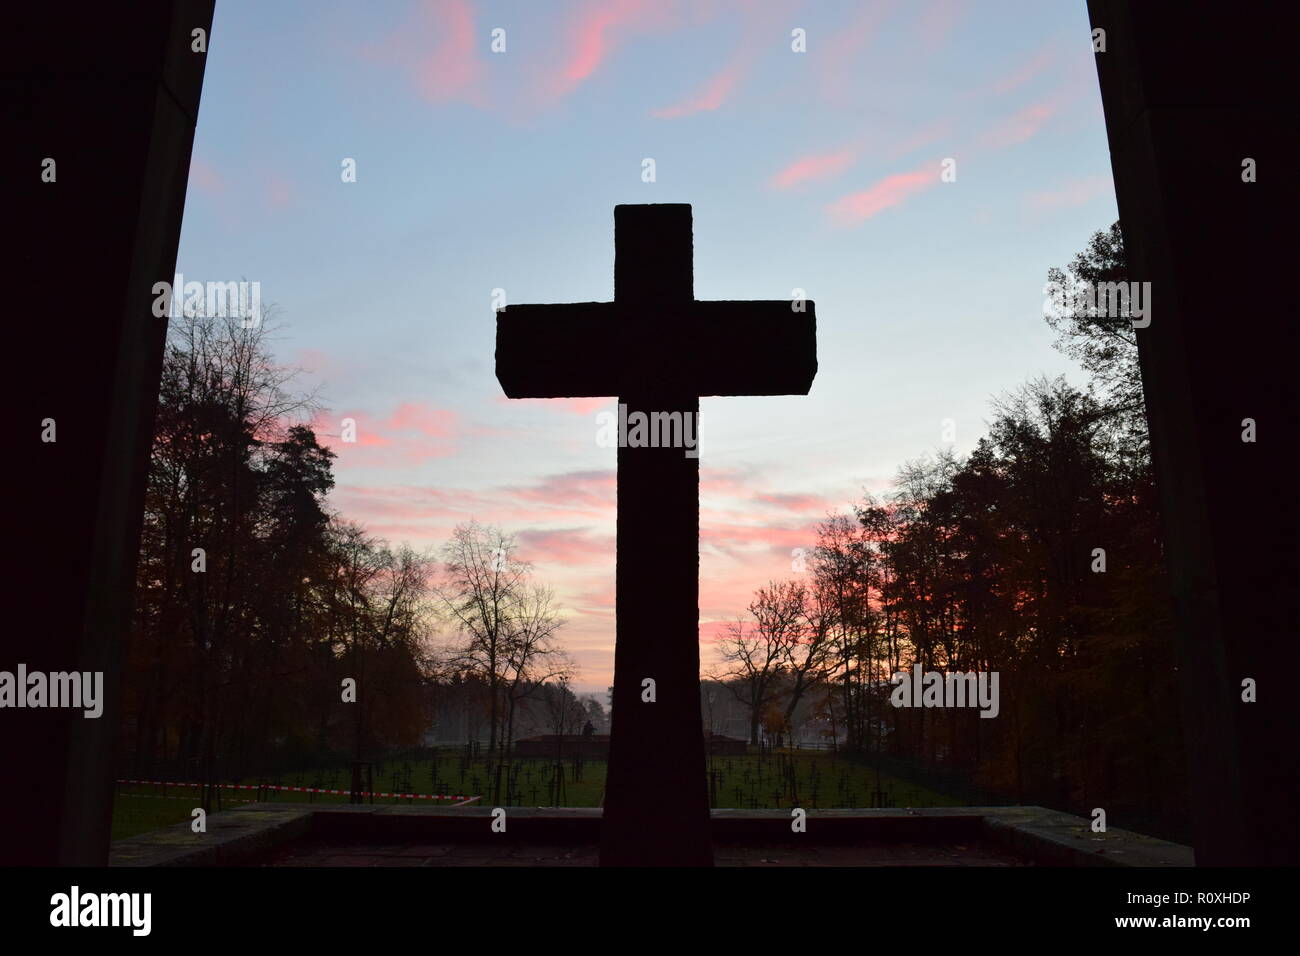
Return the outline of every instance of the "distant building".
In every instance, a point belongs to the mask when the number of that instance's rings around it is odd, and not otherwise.
[[[705,733],[705,753],[717,756],[744,756],[747,752],[748,743],[744,738]]]

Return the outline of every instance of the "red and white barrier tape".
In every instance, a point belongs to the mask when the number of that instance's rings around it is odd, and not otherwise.
[[[333,789],[260,784],[247,785],[233,784],[221,784],[213,786],[228,789],[257,790],[266,790],[343,795],[349,795],[353,792],[348,789]],[[450,800],[466,800],[470,798],[462,795],[448,795],[360,791],[359,796],[372,796],[384,798]],[[185,787],[202,787],[201,783],[152,781],[144,780],[116,780],[118,784]]]

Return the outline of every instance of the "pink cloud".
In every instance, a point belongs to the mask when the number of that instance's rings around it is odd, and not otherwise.
[[[781,494],[763,493],[754,496],[754,500],[789,511],[815,511],[820,513],[825,511],[832,506],[824,497],[810,494]]]
[[[592,615],[606,618],[608,622],[610,643],[613,643],[613,629],[615,621],[616,590],[611,575],[610,583],[606,587],[593,589],[575,594],[573,600],[574,609],[583,615]]]
[[[709,81],[702,90],[675,105],[653,111],[652,116],[663,119],[679,117],[718,109],[732,92],[744,71],[744,67],[738,61],[727,65]]]
[[[739,19],[743,26],[741,38],[730,58],[694,92],[675,104],[652,111],[654,118],[669,119],[717,110],[733,96],[760,56],[779,48],[774,46],[773,38],[789,34],[788,17],[798,7],[789,0],[769,0],[765,4],[735,3],[734,19]],[[695,12],[704,19],[718,13],[718,8],[696,8]]]
[[[267,200],[271,206],[278,208],[284,208],[292,203],[294,196],[293,186],[286,180],[275,173],[269,175],[266,185]]]
[[[538,565],[555,564],[570,566],[596,563],[613,569],[615,556],[615,537],[609,534],[601,535],[593,534],[586,528],[565,528],[561,529],[525,529],[518,532],[517,537],[523,559]]]
[[[947,43],[955,26],[965,12],[966,0],[934,0],[923,12],[918,21],[918,25],[922,45],[928,53],[935,53]]]
[[[476,55],[476,41],[473,10],[467,0],[427,0],[430,11],[439,22],[442,41],[418,66],[418,81],[420,90],[430,102],[438,103],[456,99],[477,99],[481,65]]]
[[[853,165],[863,154],[872,154],[888,162],[893,162],[950,134],[952,129],[952,119],[944,117],[912,130],[893,142],[881,142],[878,134],[873,133],[860,135],[851,142],[833,151],[811,154],[797,159],[782,169],[769,180],[768,187],[775,189],[788,189],[815,180],[832,178]]]
[[[862,7],[857,17],[824,41],[824,50],[818,53],[814,63],[819,72],[819,84],[823,98],[833,102],[843,101],[858,94],[848,75],[851,66],[861,61],[864,48],[875,36],[879,27],[896,6],[896,0],[871,0]],[[810,39],[810,57],[814,40]]]
[[[319,371],[323,369],[336,367],[336,363],[332,356],[322,350],[313,348],[301,348],[294,353],[289,364],[303,367],[311,371]]]
[[[446,541],[455,525],[472,517],[515,534],[521,557],[533,563],[538,580],[554,587],[565,623],[562,639],[570,653],[590,652],[582,680],[606,684],[615,629],[615,525],[616,477],[613,468],[547,474],[527,483],[472,489],[419,484],[368,485],[342,484],[331,494],[331,504],[376,535],[436,548]],[[814,547],[816,526],[829,510],[841,510],[853,493],[823,495],[768,487],[761,474],[745,469],[703,469],[701,474],[700,637],[709,664],[724,624],[744,613],[757,587],[772,580],[799,576],[792,566],[794,549]],[[407,430],[386,435],[389,440],[444,428],[437,410],[406,402],[381,421]]]
[[[728,470],[712,468],[700,468],[700,490],[701,498],[736,497],[747,495],[754,477],[748,473],[736,470]]]
[[[939,167],[937,163],[930,163],[909,172],[892,175],[881,180],[866,190],[842,196],[827,206],[826,211],[831,219],[841,225],[852,225],[860,223],[887,209],[900,204],[910,197],[939,183]]]
[[[558,413],[581,416],[590,416],[601,410],[614,410],[618,401],[612,397],[593,397],[550,399],[511,399],[501,394],[493,398],[498,404],[534,406]]]
[[[328,447],[343,461],[377,468],[400,468],[419,464],[430,459],[449,457],[459,451],[456,439],[467,431],[456,412],[446,409],[438,409],[421,403],[403,402],[385,418],[357,410],[346,410],[327,418],[319,416],[311,423],[322,445]],[[344,418],[351,418],[355,423],[355,440],[347,443],[342,440]]]
[[[612,468],[547,474],[519,484],[455,489],[433,485],[341,486],[330,499],[347,517],[360,519],[373,534],[436,548],[446,541],[455,525],[473,517],[486,524],[498,525],[518,539],[521,557],[532,562],[539,581],[554,587],[565,625],[561,635],[566,650],[581,662],[579,681],[599,689],[608,683],[615,629],[615,537],[616,475]],[[771,486],[759,471],[742,468],[703,468],[701,476],[700,609],[699,638],[706,667],[714,662],[717,639],[726,623],[744,613],[757,587],[775,579],[798,577],[792,566],[792,550],[815,545],[815,528],[828,509],[842,510],[854,491],[818,493]],[[424,407],[399,407],[378,420],[410,428],[408,433],[385,433],[392,440],[442,428],[442,420]]]
[[[895,142],[881,148],[881,156],[888,161],[896,161],[910,153],[949,135],[952,127],[951,119],[943,118],[919,128]]]
[[[571,472],[548,476],[536,484],[524,487],[513,487],[505,489],[513,498],[522,501],[549,506],[581,506],[587,508],[607,509],[612,513],[615,505],[616,485],[616,472],[612,469]]]
[[[425,436],[435,438],[446,438],[450,436],[458,415],[451,410],[434,408],[420,403],[404,402],[379,426],[389,432],[408,432],[413,431]]]
[[[740,549],[758,549],[770,552],[775,551],[788,555],[793,548],[810,546],[812,538],[812,528],[817,519],[801,518],[789,523],[773,523],[753,524],[735,520],[735,515],[713,515],[706,520],[702,513],[701,520],[701,543],[734,556]]]
[[[379,519],[409,523],[433,519],[451,523],[485,509],[489,502],[477,493],[456,489],[444,489],[428,486],[386,486],[343,484],[335,487],[332,498],[345,515],[364,521]]]
[[[1028,60],[1011,71],[995,79],[987,88],[987,93],[995,95],[1004,95],[1018,88],[1031,80],[1056,58],[1054,43],[1041,49]]]
[[[551,99],[563,98],[594,75],[618,45],[637,32],[664,26],[675,18],[668,5],[654,0],[607,0],[583,4],[571,17],[567,26],[567,57],[560,66],[542,85]]]
[[[1007,148],[1024,142],[1032,138],[1054,117],[1059,113],[1063,104],[1061,98],[1054,96],[1023,108],[985,132],[980,138],[981,145],[996,149]]]
[[[440,104],[458,101],[477,106],[484,106],[485,94],[482,88],[483,66],[477,46],[487,40],[475,32],[474,10],[468,0],[425,0],[417,6],[413,19],[385,40],[362,50],[362,55],[371,60],[385,64],[396,64],[410,74],[417,93],[429,103]]]
[[[1081,206],[1095,199],[1113,194],[1113,182],[1110,176],[1094,176],[1071,180],[1061,185],[1058,189],[1037,192],[1029,195],[1026,200],[1029,207],[1037,211],[1044,211]]]
[[[856,152],[851,149],[842,149],[830,153],[814,154],[798,159],[777,173],[769,182],[768,187],[776,189],[788,189],[807,181],[832,177],[852,165],[856,158]]]
[[[362,520],[381,519],[409,524],[426,520],[439,522],[439,528],[427,527],[424,534],[441,534],[456,523],[473,518],[523,535],[521,529],[536,532],[558,522],[580,523],[589,527],[613,526],[616,512],[615,478],[612,470],[549,475],[529,485],[491,487],[480,490],[434,488],[417,485],[382,486],[349,484],[336,488],[335,495],[344,513]],[[388,457],[400,460],[406,449],[396,443]],[[376,464],[376,456],[359,456],[360,465]]]
[[[190,183],[203,192],[213,194],[224,192],[227,187],[225,180],[214,167],[202,159],[196,156],[191,161],[189,176]]]

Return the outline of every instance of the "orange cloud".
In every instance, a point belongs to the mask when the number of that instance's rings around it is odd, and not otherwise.
[[[826,207],[826,212],[832,220],[841,225],[855,225],[875,216],[886,209],[900,204],[910,197],[939,183],[939,168],[937,163],[929,163],[910,172],[897,174],[884,178],[866,190],[840,197]]]

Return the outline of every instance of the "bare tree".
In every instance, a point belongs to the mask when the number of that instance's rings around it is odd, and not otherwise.
[[[487,689],[489,717],[489,751],[505,751],[513,726],[513,719],[517,702],[531,693],[535,685],[572,667],[556,645],[554,636],[563,623],[555,611],[552,591],[531,582],[531,565],[518,559],[515,539],[499,529],[471,522],[457,526],[443,552],[445,576],[440,592],[444,606],[461,642],[453,649],[453,662],[482,678]]]
[[[776,698],[790,643],[798,640],[805,590],[800,583],[775,581],[758,590],[748,609],[754,621],[747,626],[741,619],[727,625],[721,643],[723,673],[718,676],[749,711],[750,743],[757,745],[764,714]]]
[[[564,622],[553,611],[553,591],[543,586],[529,582],[519,589],[511,606],[511,614],[508,622],[509,634],[505,647],[505,667],[503,685],[507,706],[506,722],[502,740],[502,751],[507,753],[513,742],[515,719],[519,703],[535,694],[540,686],[553,679],[559,680],[566,687],[573,674],[573,663],[556,644],[554,637]]]
[[[834,636],[838,618],[838,608],[833,596],[826,588],[815,586],[809,590],[800,585],[791,597],[799,614],[799,626],[795,632],[786,636],[783,643],[782,658],[783,670],[788,684],[783,720],[786,733],[793,739],[795,714],[805,694],[824,677],[834,649]]]
[[[445,578],[441,591],[442,601],[463,641],[454,650],[454,660],[467,669],[480,675],[486,684],[489,701],[489,751],[494,750],[497,743],[501,711],[501,690],[509,654],[510,620],[518,593],[529,571],[528,565],[515,559],[516,545],[513,537],[495,528],[481,526],[473,521],[457,526],[443,551]]]

